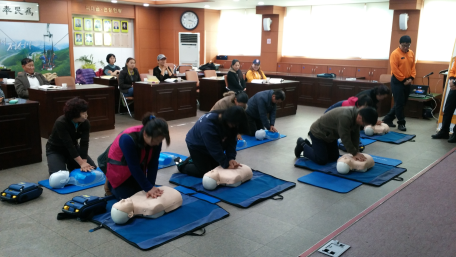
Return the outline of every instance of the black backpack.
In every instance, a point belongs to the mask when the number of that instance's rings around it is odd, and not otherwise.
[[[200,66],[199,69],[203,71],[204,70],[216,70],[216,68],[214,64],[212,63],[207,63],[205,64]]]

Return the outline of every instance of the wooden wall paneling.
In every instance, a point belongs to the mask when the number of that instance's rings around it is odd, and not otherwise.
[[[354,96],[358,93],[356,89],[357,89],[355,85],[337,81],[337,82],[334,83],[334,91],[333,98],[332,100],[333,104],[343,100],[346,100],[350,97]]]
[[[175,99],[180,99],[177,101],[175,101],[176,105],[176,111],[175,119],[179,119],[184,118],[191,116],[196,116],[197,112],[196,91],[196,81],[194,85],[184,85],[176,88],[176,95]]]
[[[294,73],[301,73],[301,65],[299,64],[289,64],[290,70],[289,68],[289,72]]]
[[[280,72],[288,72],[288,66],[289,68],[288,64],[284,63],[278,63],[277,66],[277,71]]]
[[[372,68],[371,71],[371,75],[370,79],[373,80],[379,81],[380,77],[380,75],[385,74],[387,74],[387,68]]]
[[[325,65],[315,65],[314,68],[314,74],[328,73],[327,72],[327,66]]]
[[[282,56],[279,62],[288,63],[298,63],[302,64],[321,65],[345,66],[360,67],[374,67],[385,68],[389,66],[389,59],[382,60],[378,60],[372,59],[373,60],[363,59],[322,59],[312,58],[298,57],[294,57]]]
[[[282,104],[281,108],[283,109],[283,113],[286,114],[296,114],[297,108],[298,97],[298,93],[300,82],[295,82],[297,83],[283,84],[284,88],[283,88],[286,97],[284,102]]]
[[[341,67],[342,75],[342,77],[349,78],[354,78],[356,75],[356,71],[357,71],[356,67]]]
[[[314,65],[308,64],[302,64],[300,65],[301,67],[301,73],[304,74],[313,74]]]
[[[72,6],[72,14],[92,15],[109,17],[122,18],[126,18],[135,19],[135,5],[128,5],[115,3],[96,1],[98,2],[90,1],[70,1]],[[114,12],[114,8],[121,9],[121,12]]]
[[[332,73],[336,74],[337,77],[342,77],[343,69],[343,67],[339,66],[328,65],[327,68],[327,73]]]
[[[422,8],[423,0],[390,0],[389,3],[389,9],[396,10],[419,10]]]
[[[332,80],[322,79],[318,79],[315,84],[316,94],[315,105],[319,107],[327,108],[333,104],[332,93],[332,86],[333,82]]]
[[[300,80],[300,87],[298,92],[299,92],[298,104],[301,105],[311,106],[315,106],[316,102],[315,98],[314,97],[317,90],[315,85],[317,84],[312,80]]]
[[[370,77],[371,68],[365,67],[357,67],[356,70],[356,78],[360,78],[369,79]]]

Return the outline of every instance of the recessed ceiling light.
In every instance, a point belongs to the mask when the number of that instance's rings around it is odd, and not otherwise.
[[[209,8],[210,6],[209,5],[205,5],[204,8]]]
[[[143,6],[148,7],[150,5],[146,3],[144,4],[143,5]]]
[[[258,5],[264,5],[264,2],[259,2]]]
[[[117,3],[117,1],[115,0],[110,1],[113,3]]]

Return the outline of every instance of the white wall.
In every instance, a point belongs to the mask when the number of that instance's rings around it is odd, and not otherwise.
[[[102,60],[107,66],[106,57],[110,52],[116,56],[116,65],[122,68],[125,64],[126,59],[130,57],[134,57],[134,48],[124,48],[102,47],[73,47],[74,55],[74,59],[76,59],[83,55],[88,55],[92,54],[94,58],[92,59],[96,62]],[[75,61],[75,71],[81,67],[84,63],[77,61]],[[98,71],[98,68],[104,68],[99,64],[96,65]]]

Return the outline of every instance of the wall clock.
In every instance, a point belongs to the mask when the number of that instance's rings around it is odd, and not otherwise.
[[[186,11],[182,14],[181,19],[181,23],[184,28],[188,30],[192,30],[196,28],[198,24],[199,20],[197,15],[195,12],[191,11]]]

